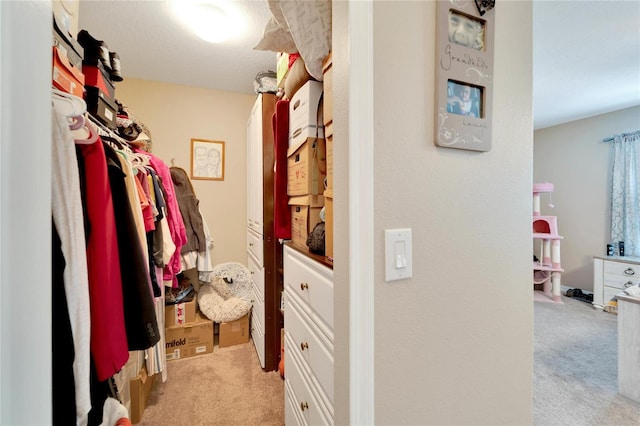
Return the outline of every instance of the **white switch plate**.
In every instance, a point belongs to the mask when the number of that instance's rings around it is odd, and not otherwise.
[[[397,280],[406,279],[412,277],[412,236],[410,227],[403,229],[391,229],[385,230],[385,279],[387,282]]]

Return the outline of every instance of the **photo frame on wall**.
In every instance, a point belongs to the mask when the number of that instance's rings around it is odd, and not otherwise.
[[[225,142],[212,140],[196,139],[191,138],[191,180],[206,180],[223,181],[225,170]]]
[[[436,111],[435,142],[436,146],[477,151],[489,151],[491,146],[493,83],[493,68],[495,21],[493,3],[485,0],[438,0],[437,4],[436,27],[437,36],[436,81]]]

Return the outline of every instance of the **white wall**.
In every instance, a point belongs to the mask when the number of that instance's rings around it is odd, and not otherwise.
[[[531,241],[530,237],[532,160],[532,6],[530,2],[496,2],[494,77],[493,142],[491,152],[481,153],[435,147],[434,142],[435,2],[374,2],[374,100],[375,278],[375,424],[527,424],[531,423],[532,340]],[[384,281],[384,229],[405,227],[413,229],[413,278],[389,283]]]
[[[552,200],[555,208],[549,208],[546,194],[542,196],[541,203],[542,214],[557,216],[558,231],[564,238],[561,243],[561,258],[562,266],[565,271],[562,275],[562,285],[571,288],[593,291],[593,275],[592,256],[606,254],[606,244],[610,242],[609,203],[609,167],[611,145],[602,140],[615,134],[633,131],[640,129],[640,106],[622,110],[539,130],[534,133],[534,182],[552,182],[555,186]]]
[[[52,60],[51,3],[40,1],[1,1],[0,6],[0,226],[0,425],[42,425],[51,424],[51,218],[51,66]]]

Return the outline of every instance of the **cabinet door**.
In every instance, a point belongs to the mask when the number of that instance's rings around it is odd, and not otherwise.
[[[258,95],[247,125],[247,205],[248,227],[261,234],[263,233],[263,177],[262,154],[262,95]]]

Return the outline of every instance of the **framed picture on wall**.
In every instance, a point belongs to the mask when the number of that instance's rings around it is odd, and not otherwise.
[[[438,0],[437,4],[436,27],[437,38],[436,79],[436,111],[435,142],[437,146],[475,151],[487,151],[491,150],[492,124],[493,66],[495,9],[492,1],[484,0]]]
[[[212,140],[198,139],[191,138],[191,179],[196,180],[206,180],[223,181],[225,169],[225,142]]]

